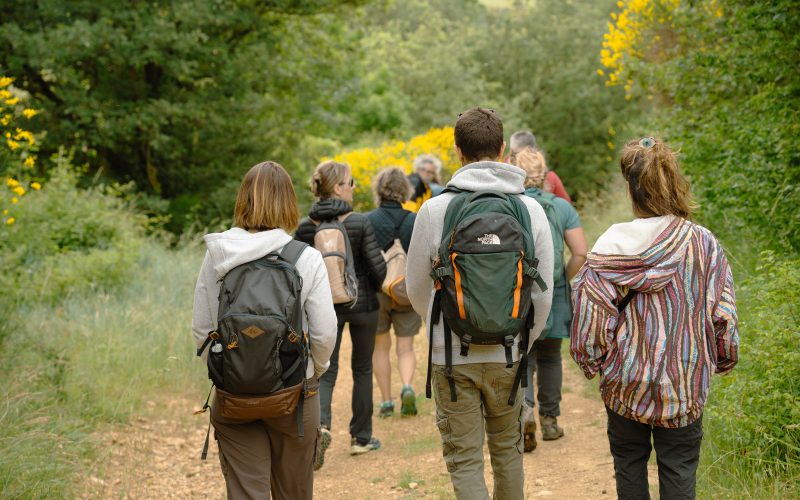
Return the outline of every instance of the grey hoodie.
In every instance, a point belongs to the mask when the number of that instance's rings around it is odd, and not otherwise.
[[[533,199],[523,195],[526,175],[521,168],[497,162],[483,161],[467,165],[457,170],[447,185],[470,191],[489,190],[517,194],[528,209],[531,219],[538,268],[547,286],[547,290],[543,292],[534,284],[531,296],[534,309],[534,326],[530,333],[531,345],[544,328],[551,306],[552,298],[554,257],[550,228],[543,208]],[[408,254],[406,283],[409,297],[413,307],[430,324],[431,305],[434,292],[433,282],[429,274],[437,255],[442,235],[444,217],[448,205],[455,195],[447,192],[425,202],[417,214]],[[482,363],[494,362],[505,363],[504,346],[471,346],[468,357],[460,357],[460,339],[452,333],[453,364]],[[433,363],[439,365],[445,364],[443,328],[441,320],[433,329]],[[519,350],[512,349],[515,362],[519,359]],[[520,339],[519,334],[515,340],[516,348]]]
[[[222,233],[212,233],[204,237],[207,250],[195,288],[192,327],[193,337],[199,348],[209,332],[217,328],[218,300],[220,281],[228,271],[241,264],[261,258],[271,252],[281,250],[293,237],[281,229],[252,233],[240,228],[233,228]],[[335,346],[337,334],[337,320],[333,305],[326,268],[319,252],[310,246],[299,257],[296,267],[302,279],[301,299],[305,313],[303,320],[304,328],[308,332],[312,362],[308,364],[307,377],[321,374],[329,367],[329,360]]]

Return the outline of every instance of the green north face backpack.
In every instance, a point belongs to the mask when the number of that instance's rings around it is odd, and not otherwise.
[[[452,374],[452,357],[451,332],[460,337],[460,356],[468,356],[470,345],[503,345],[508,368],[513,364],[512,349],[516,335],[523,334],[520,346],[521,361],[508,403],[513,405],[520,381],[525,388],[528,382],[522,379],[527,367],[528,332],[533,325],[533,309],[530,296],[534,280],[542,291],[547,288],[538,271],[530,218],[527,208],[517,196],[493,191],[468,192],[449,188],[444,192],[458,192],[447,207],[438,257],[431,274],[436,288],[431,319],[431,340],[432,325],[443,319],[445,350],[445,360],[452,401],[456,401],[455,384]],[[430,374],[432,350],[429,348],[429,369],[426,393],[430,398]]]

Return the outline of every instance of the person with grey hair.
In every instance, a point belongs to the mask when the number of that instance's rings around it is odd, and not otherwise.
[[[438,172],[441,170],[441,161],[433,155],[428,154],[424,154],[415,158],[413,162],[414,172],[408,175],[408,181],[410,182],[413,192],[409,200],[403,203],[403,208],[412,212],[416,213],[425,201],[432,197],[431,183],[437,179]]]
[[[529,149],[541,152],[534,134],[528,130],[520,130],[511,135],[509,142],[510,154],[506,159],[507,163],[515,164],[516,159],[516,155],[525,149]],[[554,171],[548,170],[544,181],[543,190],[551,193],[572,203],[572,199],[566,191],[560,178]]]
[[[416,395],[411,385],[416,367],[416,359],[414,349],[414,337],[418,334],[421,327],[421,318],[410,305],[399,305],[386,293],[378,292],[380,307],[378,324],[373,355],[373,370],[381,395],[379,417],[386,418],[393,416],[395,407],[392,395],[390,352],[391,344],[389,330],[393,327],[396,343],[397,362],[402,386],[400,393],[401,409],[401,416],[413,416],[417,414]],[[402,208],[401,204],[407,201],[412,192],[412,187],[401,169],[393,167],[382,170],[373,181],[373,194],[378,208],[366,214],[373,226],[379,247],[385,252],[389,251],[395,240],[399,239],[404,252],[408,252],[416,214]]]

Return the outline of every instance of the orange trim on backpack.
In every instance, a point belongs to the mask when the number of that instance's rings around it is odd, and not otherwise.
[[[519,310],[521,294],[522,280],[522,263],[524,256],[524,252],[521,252],[522,254],[518,263],[517,284],[514,291],[514,303],[512,311],[512,317],[516,318],[519,314]]]
[[[456,265],[455,261],[457,254],[455,251],[451,256],[451,261],[453,266],[457,299],[459,314],[460,318],[466,320],[466,314],[464,306],[463,296],[463,292],[461,284],[461,278],[460,273]]]

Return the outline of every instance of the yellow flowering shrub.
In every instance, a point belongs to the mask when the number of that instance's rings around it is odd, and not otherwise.
[[[623,78],[626,60],[632,59],[641,59],[651,54],[653,48],[657,46],[662,36],[659,32],[669,31],[673,21],[673,13],[681,6],[681,0],[621,0],[616,3],[621,12],[611,12],[612,22],[608,22],[608,31],[604,36],[600,57],[601,63],[607,71],[599,69],[597,74],[607,77],[606,85],[618,85],[624,82],[627,97],[630,96],[633,80]]]
[[[0,221],[4,227],[14,224],[16,219],[13,213],[13,206],[29,192],[28,187],[36,192],[42,188],[41,184],[33,180],[35,174],[33,170],[37,159],[36,153],[37,143],[35,136],[29,131],[25,129],[25,122],[37,115],[39,111],[24,106],[25,95],[20,90],[13,87],[13,78],[5,76],[0,76],[0,141],[0,178],[5,178],[5,189],[0,188]]]
[[[443,165],[443,177],[445,181],[460,165],[454,149],[454,131],[452,127],[431,128],[424,134],[413,137],[407,141],[388,141],[375,148],[362,148],[343,152],[329,159],[350,164],[356,184],[355,203],[359,210],[367,210],[372,206],[371,193],[371,184],[374,177],[383,167],[400,167],[410,174],[414,158],[423,154],[431,154],[439,158]]]

